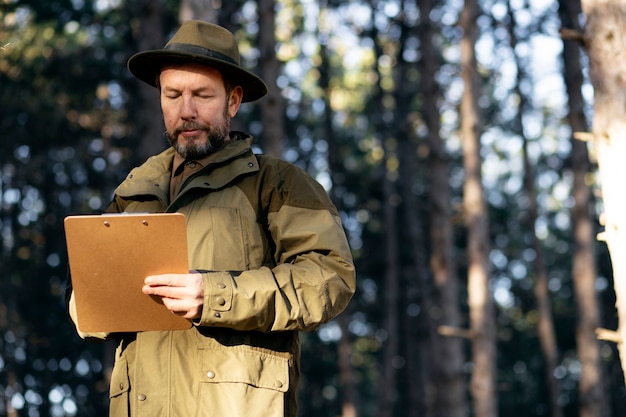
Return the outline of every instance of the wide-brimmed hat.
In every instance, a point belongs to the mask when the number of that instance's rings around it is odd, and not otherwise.
[[[189,62],[204,64],[221,70],[224,76],[243,89],[243,102],[254,101],[264,96],[267,92],[267,86],[260,77],[241,67],[238,46],[232,33],[225,28],[206,22],[194,20],[188,20],[183,23],[175,34],[163,49],[143,51],[132,56],[128,62],[128,69],[136,77],[152,86],[156,86],[156,80],[164,65]]]

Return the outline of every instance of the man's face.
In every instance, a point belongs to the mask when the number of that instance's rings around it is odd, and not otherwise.
[[[242,94],[241,87],[235,87],[231,92],[227,93],[222,75],[218,70],[200,64],[184,64],[184,65],[164,67],[160,75],[160,99],[166,130],[166,135],[171,144],[180,155],[186,159],[199,159],[208,155],[227,141],[230,129],[230,120],[237,112],[241,102]]]

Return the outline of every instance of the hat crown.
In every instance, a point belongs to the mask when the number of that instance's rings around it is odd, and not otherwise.
[[[237,44],[235,39],[231,32],[224,28],[210,23],[194,20],[188,20],[183,23],[175,34],[166,45],[165,49],[174,50],[187,45],[206,49],[209,53],[216,52],[229,58],[240,66],[240,56]]]

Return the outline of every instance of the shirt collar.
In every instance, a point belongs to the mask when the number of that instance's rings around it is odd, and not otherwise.
[[[172,164],[172,176],[176,176],[182,172],[185,164],[193,163],[197,164],[202,168],[206,166],[211,162],[217,158],[218,151],[216,151],[203,158],[196,160],[187,160],[185,159],[177,153],[174,154],[174,158]]]

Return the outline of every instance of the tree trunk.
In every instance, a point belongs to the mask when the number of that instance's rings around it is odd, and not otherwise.
[[[281,91],[276,82],[281,72],[281,65],[277,58],[275,32],[275,0],[259,0],[258,4],[259,12],[259,38],[258,42],[260,51],[260,74],[268,86],[268,94],[263,100],[261,108],[261,120],[263,128],[262,143],[264,153],[281,158],[283,151],[283,144],[285,136],[285,106]]]
[[[342,331],[342,335],[338,347],[339,368],[342,394],[342,413],[341,417],[358,417],[357,399],[358,395],[358,390],[356,385],[353,367],[351,363],[351,346],[348,327],[349,319],[349,315],[345,312],[337,318]]]
[[[626,372],[626,304],[626,273],[623,253],[626,248],[626,219],[624,215],[626,207],[622,183],[625,173],[623,157],[626,153],[626,125],[624,112],[626,97],[624,74],[626,67],[623,57],[626,45],[626,0],[603,1],[586,0],[581,3],[587,19],[586,33],[584,37],[589,57],[589,70],[595,96],[593,127],[594,144],[597,154],[605,213],[606,239],[612,260],[621,341],[618,346],[622,363],[622,370]],[[599,324],[599,310],[595,287],[596,270],[593,247],[594,228],[589,219],[590,193],[584,182],[589,166],[586,143],[572,143],[572,162],[575,172],[573,193],[575,201],[573,213],[576,252],[574,258],[573,272],[575,294],[578,308],[577,349],[582,368],[579,386],[581,417],[602,416],[609,415],[608,402],[603,385],[600,351],[595,332]],[[565,45],[564,58],[569,58],[565,66],[569,94],[578,100],[570,103],[577,103],[580,107],[571,109],[572,129],[584,129],[580,91],[582,82],[578,76],[576,91],[570,91],[569,85],[575,76],[567,73],[580,68],[577,47]],[[575,29],[579,12],[578,2],[561,2],[561,16],[570,18],[568,22]]]
[[[584,40],[589,58],[590,77],[594,88],[594,112],[592,134],[596,150],[602,187],[602,197],[604,205],[603,223],[606,228],[602,238],[606,240],[612,261],[619,322],[618,332],[620,337],[619,349],[623,372],[626,377],[626,297],[626,257],[622,256],[626,248],[626,222],[626,195],[623,191],[623,180],[626,167],[622,158],[626,153],[626,119],[624,112],[626,105],[626,88],[623,74],[626,73],[626,62],[623,58],[626,47],[625,31],[626,19],[626,0],[603,1],[599,0],[584,0],[581,5],[586,17],[586,26]]]
[[[138,81],[142,104],[140,113],[138,117],[140,121],[139,125],[142,131],[137,154],[138,162],[142,162],[149,157],[162,151],[168,145],[164,137],[164,126],[161,113],[158,90],[142,82]],[[165,44],[162,16],[163,16],[163,0],[142,0],[137,3],[139,24],[138,31],[138,47],[139,51],[162,48]]]
[[[326,45],[320,44],[319,86],[323,93],[324,106],[323,131],[328,144],[328,161],[333,185],[330,195],[339,211],[342,211],[342,195],[338,193],[342,186],[343,170],[341,152],[332,124],[333,112],[330,101],[331,94],[330,81],[330,65]],[[354,375],[354,371],[351,361],[351,344],[348,326],[350,318],[349,314],[350,306],[339,316],[338,320],[342,333],[338,346],[339,367],[342,396],[342,417],[358,417],[358,390]],[[319,9],[323,10],[322,4]]]
[[[535,233],[535,225],[539,216],[537,198],[535,186],[536,177],[528,153],[528,139],[525,134],[524,125],[524,116],[528,108],[528,99],[520,87],[526,78],[526,66],[516,53],[515,55],[517,77],[514,89],[515,93],[520,99],[514,126],[515,132],[523,139],[522,152],[524,171],[523,178],[524,192],[528,201],[526,224],[531,236],[532,247],[535,252],[535,259],[533,264],[535,278],[533,287],[537,310],[539,314],[538,333],[544,364],[544,372],[551,417],[563,417],[563,408],[559,405],[560,387],[559,380],[554,376],[559,360],[559,351],[555,331],[548,282],[548,272],[545,261],[544,248],[541,241]],[[511,50],[516,51],[518,44],[518,39],[516,33],[517,22],[515,13],[509,4],[508,10],[509,22],[508,28]]]
[[[497,417],[496,367],[495,310],[489,284],[490,273],[488,265],[488,256],[490,248],[489,237],[489,228],[487,210],[483,195],[480,148],[480,121],[478,104],[479,82],[474,48],[478,32],[476,20],[480,14],[476,0],[466,0],[460,18],[460,24],[464,32],[461,42],[461,74],[465,86],[461,102],[461,132],[465,174],[463,207],[468,236],[468,300],[470,312],[470,328],[472,336],[472,350],[473,372],[471,379],[471,389],[474,405],[474,415],[482,417]]]
[[[398,125],[404,125],[404,132],[398,132],[405,138],[399,142],[398,153],[402,195],[403,219],[401,223],[406,237],[399,237],[410,249],[409,253],[411,260],[402,271],[405,283],[403,293],[398,300],[408,307],[400,310],[407,312],[402,316],[404,338],[402,347],[405,360],[404,374],[406,379],[402,385],[404,389],[404,417],[435,417],[440,396],[450,395],[454,387],[438,387],[440,373],[438,369],[442,366],[440,352],[446,346],[436,333],[437,325],[445,308],[433,292],[432,276],[429,270],[426,236],[428,231],[426,210],[420,204],[414,190],[415,181],[424,181],[424,176],[419,174],[428,168],[418,170],[421,165],[416,161],[417,153],[414,130],[407,114],[400,110],[395,113],[401,115],[405,121],[399,120]],[[409,306],[414,304],[419,306],[419,315],[409,314]],[[407,85],[407,79],[397,85]],[[438,392],[439,388],[443,388],[443,392]]]
[[[398,394],[404,398],[405,410],[404,414],[408,417],[425,417],[432,416],[432,405],[436,403],[437,394],[432,370],[441,362],[435,359],[435,353],[439,351],[436,335],[436,323],[433,317],[433,312],[445,308],[433,299],[431,277],[428,268],[428,258],[425,239],[427,227],[424,218],[425,210],[421,210],[414,188],[417,182],[424,182],[424,176],[419,174],[424,170],[417,160],[417,137],[415,133],[413,106],[420,86],[411,81],[409,74],[413,71],[416,64],[405,61],[403,53],[409,46],[408,40],[416,36],[417,28],[406,12],[406,1],[400,1],[401,9],[395,23],[401,28],[394,69],[394,123],[389,126],[398,148],[391,150],[389,157],[399,167],[388,174],[397,179],[397,190],[401,192],[402,212],[398,237],[410,251],[410,262],[406,262],[400,273],[403,278],[403,295],[399,294],[396,304],[408,305],[417,304],[424,313],[414,317],[407,312],[399,316],[402,323],[402,331],[404,335],[402,347],[398,346],[399,355],[404,357],[403,375],[407,380],[398,390]],[[398,310],[405,312],[405,307]]]
[[[181,0],[179,10],[179,20],[181,23],[188,20],[200,20],[212,23],[217,23],[217,12],[213,2],[204,0]]]
[[[425,104],[422,110],[424,121],[428,129],[427,136],[429,169],[428,170],[430,236],[431,244],[430,267],[436,292],[436,300],[441,310],[441,317],[432,323],[458,328],[462,325],[459,295],[459,280],[455,258],[454,231],[452,214],[448,159],[443,141],[440,135],[440,114],[438,104],[441,93],[435,77],[439,65],[433,41],[434,29],[430,18],[433,0],[419,0],[419,6],[421,19],[419,29],[421,60],[421,86]],[[465,417],[468,410],[463,368],[465,357],[462,339],[433,334],[433,352],[437,359],[430,362],[433,369],[434,398],[431,415],[437,417]]]
[[[383,177],[384,215],[384,242],[386,265],[385,269],[384,290],[384,327],[387,337],[384,344],[382,373],[380,383],[381,400],[379,404],[378,417],[389,417],[393,416],[394,400],[396,389],[396,369],[394,365],[394,359],[398,353],[398,345],[399,328],[398,324],[399,280],[399,272],[398,268],[399,262],[398,249],[397,216],[397,198],[396,181],[386,169]],[[391,157],[395,157],[393,150],[385,147],[386,161]]]
[[[376,415],[380,417],[389,417],[393,416],[394,400],[396,392],[396,371],[393,365],[393,361],[398,351],[398,321],[399,267],[397,216],[398,195],[396,182],[398,173],[390,171],[387,166],[393,165],[392,159],[396,158],[397,144],[388,134],[389,128],[382,115],[389,110],[385,108],[385,91],[382,85],[383,76],[378,65],[373,65],[377,75],[376,92],[372,100],[375,115],[372,122],[375,132],[382,132],[376,135],[381,141],[385,156],[380,167],[382,184],[383,224],[383,246],[385,253],[385,266],[384,287],[381,291],[384,295],[383,310],[383,322],[382,326],[387,336],[382,342],[382,358],[381,375],[378,384],[378,409]],[[379,42],[377,28],[373,26],[371,36],[374,41],[376,63],[384,54]],[[373,15],[376,13],[375,5],[371,3]]]
[[[234,32],[242,27],[236,23],[233,18],[234,15],[241,10],[242,6],[242,0],[217,0],[220,5],[215,7],[219,9],[219,12],[217,18],[219,25],[224,27],[234,33]]]

